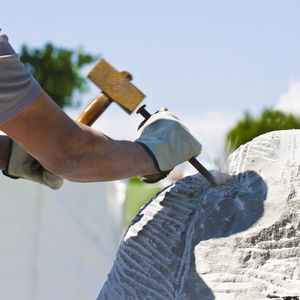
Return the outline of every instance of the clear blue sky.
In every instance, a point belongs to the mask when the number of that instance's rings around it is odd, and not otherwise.
[[[214,111],[226,111],[233,114],[240,114],[247,110],[257,114],[265,107],[272,107],[277,103],[281,94],[287,91],[291,78],[300,79],[300,0],[256,0],[246,1],[234,0],[205,1],[199,0],[189,1],[144,0],[74,1],[57,1],[16,0],[2,2],[0,8],[0,26],[9,36],[12,44],[18,51],[22,43],[35,47],[50,41],[59,46],[70,48],[82,47],[87,53],[100,54],[118,69],[126,69],[134,75],[134,82],[147,96],[146,102],[151,110],[164,106],[180,115],[204,116]]]

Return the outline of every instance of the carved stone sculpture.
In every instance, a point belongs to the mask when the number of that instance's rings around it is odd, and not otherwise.
[[[133,299],[153,300],[180,299],[247,299],[251,300],[264,299],[300,299],[300,130],[288,130],[265,134],[242,146],[228,158],[228,171],[233,177],[224,184],[214,187],[210,186],[199,174],[185,178],[168,187],[143,207],[129,228],[121,244],[112,269],[98,299]]]

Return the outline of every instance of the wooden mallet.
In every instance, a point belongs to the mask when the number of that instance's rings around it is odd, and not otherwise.
[[[140,103],[144,99],[145,95],[130,82],[132,78],[131,74],[126,71],[119,72],[111,66],[108,62],[101,58],[95,65],[88,75],[88,78],[100,88],[102,92],[96,96],[90,104],[86,107],[77,120],[78,121],[86,125],[91,126],[112,102],[116,102],[120,106],[130,115]]]

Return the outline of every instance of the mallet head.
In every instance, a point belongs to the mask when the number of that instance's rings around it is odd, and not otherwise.
[[[103,92],[106,95],[112,100],[122,107],[130,115],[146,96],[142,92],[133,85],[130,81],[132,79],[131,74],[126,71],[119,72],[115,69],[107,62],[103,59],[100,59],[93,68],[88,74],[88,78],[98,86]]]

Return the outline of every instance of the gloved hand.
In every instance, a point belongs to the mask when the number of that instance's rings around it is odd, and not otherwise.
[[[159,111],[151,116],[142,126],[138,131],[138,137],[136,142],[140,144],[145,148],[152,158],[159,172],[158,174],[148,175],[143,177],[144,182],[155,182],[166,177],[173,168],[179,164],[199,155],[202,148],[200,143],[194,138],[186,127],[180,122],[178,118],[168,111]]]
[[[63,183],[63,179],[50,172],[43,168],[43,166],[34,158],[30,155],[20,146],[15,142],[11,140],[11,153],[6,168],[3,172],[3,174],[11,178],[15,179],[22,178],[41,183],[53,189],[59,189]]]

